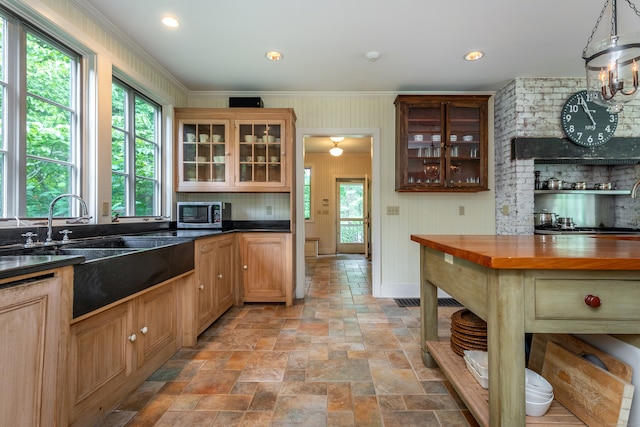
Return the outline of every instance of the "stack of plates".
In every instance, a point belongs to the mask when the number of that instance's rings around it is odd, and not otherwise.
[[[487,351],[487,327],[486,322],[467,309],[456,311],[452,316],[451,321],[451,349],[460,356],[464,356],[464,350],[476,350]]]

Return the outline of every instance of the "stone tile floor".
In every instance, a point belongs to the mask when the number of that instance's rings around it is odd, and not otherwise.
[[[201,335],[196,348],[183,348],[123,401],[102,423],[102,427],[125,426],[187,426],[191,427],[218,426],[386,426],[451,426],[478,426],[439,369],[427,369],[422,363],[419,345],[419,307],[399,308],[393,299],[376,299],[371,296],[371,263],[360,255],[339,255],[306,260],[306,297],[287,309],[281,304],[249,304],[231,309]],[[451,314],[460,308],[440,307],[440,339],[448,339]]]

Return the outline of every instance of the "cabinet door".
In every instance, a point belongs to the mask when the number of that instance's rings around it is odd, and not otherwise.
[[[288,234],[274,233],[246,233],[241,238],[241,252],[243,291],[243,300],[249,302],[286,302],[290,306],[292,281],[290,268],[291,256],[289,243],[290,239]]]
[[[229,308],[234,305],[236,293],[235,279],[236,271],[236,253],[235,236],[231,235],[227,237],[219,238],[217,242],[216,259],[217,264],[216,289],[216,317],[220,316]]]
[[[196,282],[197,290],[197,316],[198,334],[208,327],[215,317],[216,313],[215,295],[216,279],[217,274],[216,265],[216,257],[217,253],[215,239],[208,239],[203,242],[196,242],[196,257],[195,261],[197,278]]]
[[[137,298],[137,329],[136,334],[138,338],[136,347],[138,367],[140,367],[158,355],[162,356],[166,351],[171,356],[177,349],[177,310],[176,283],[172,282],[142,295]]]
[[[178,126],[176,138],[177,150],[177,191],[195,191],[219,188],[223,188],[231,184],[233,175],[230,148],[229,150],[230,124],[228,120],[183,119],[178,121]]]
[[[485,104],[452,102],[447,105],[448,132],[446,146],[446,158],[447,166],[445,170],[447,174],[446,178],[448,186],[456,188],[478,188],[487,189],[487,154],[486,131],[487,121]]]
[[[123,385],[133,370],[131,363],[135,343],[129,340],[133,327],[133,311],[130,302],[126,302],[74,324],[71,327],[70,380],[72,402],[72,425],[88,425],[104,417],[105,413],[96,413],[96,408],[111,408],[121,397],[117,392]]]
[[[60,356],[66,362],[66,354],[59,354],[59,349],[64,352],[68,351],[66,346],[68,335],[67,329],[61,327],[66,323],[68,328],[70,314],[69,307],[71,292],[64,290],[59,277],[25,281],[24,285],[13,286],[0,291],[0,339],[2,343],[0,350],[0,393],[2,397],[0,408],[0,426],[56,426],[67,425],[67,420],[59,418],[67,415],[65,403],[66,383],[66,364],[58,364]]]
[[[285,124],[284,120],[276,120],[259,122],[244,120],[237,120],[235,135],[235,154],[237,162],[235,181],[235,186],[256,188],[269,187],[286,187],[286,143]]]

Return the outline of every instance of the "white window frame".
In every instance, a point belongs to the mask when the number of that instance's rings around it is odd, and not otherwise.
[[[82,121],[84,120],[86,104],[84,89],[87,85],[84,54],[72,43],[68,43],[68,37],[58,37],[59,31],[51,31],[44,25],[41,17],[26,9],[17,7],[17,12],[6,8],[0,8],[0,13],[5,22],[3,54],[4,80],[0,80],[0,87],[3,91],[3,125],[0,149],[4,157],[4,168],[0,171],[3,175],[2,204],[2,219],[26,218],[26,166],[27,162],[26,145],[26,105],[27,95],[25,66],[26,62],[26,34],[29,33],[44,40],[51,45],[74,58],[74,68],[72,77],[72,105],[64,108],[72,113],[70,134],[71,154],[68,162],[55,161],[71,167],[70,186],[68,191],[81,196],[83,187],[83,140]],[[70,203],[71,215],[78,215],[79,205]]]
[[[162,169],[164,151],[162,135],[163,117],[163,108],[161,104],[120,78],[114,75],[111,85],[116,85],[125,90],[127,94],[125,117],[125,129],[119,129],[125,133],[125,148],[126,152],[125,161],[125,170],[121,172],[111,172],[125,177],[126,188],[125,203],[125,213],[119,213],[121,217],[142,217],[151,216],[158,217],[162,215],[163,209],[162,181],[163,177]],[[153,213],[149,215],[136,216],[135,207],[136,200],[135,195],[136,176],[135,159],[136,138],[135,127],[135,96],[142,98],[156,106],[156,111],[154,141],[155,145],[154,166],[154,190]]]

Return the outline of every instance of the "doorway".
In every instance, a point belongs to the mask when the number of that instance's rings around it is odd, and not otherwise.
[[[368,203],[367,178],[336,178],[336,194],[337,206],[336,218],[337,220],[336,253],[364,254],[368,258]]]
[[[341,135],[361,138],[365,137],[370,139],[369,152],[371,163],[371,174],[368,178],[368,203],[370,215],[367,219],[368,246],[371,262],[371,285],[373,296],[381,296],[381,269],[380,250],[381,230],[380,223],[377,219],[382,215],[382,209],[380,203],[381,185],[380,181],[381,169],[381,164],[379,156],[381,143],[381,133],[379,128],[298,128],[296,132],[296,146],[303,148],[296,150],[296,182],[304,183],[305,143],[309,138],[322,137],[331,143],[328,139],[328,135]],[[296,233],[295,237],[296,247],[296,298],[304,298],[306,289],[305,282],[305,258],[304,249],[305,245],[304,192],[304,185],[297,185],[295,194],[296,214]],[[314,206],[314,212],[320,211],[324,214],[324,208],[320,206]],[[335,193],[334,187],[328,187],[327,195]],[[336,212],[334,207],[327,212]]]

